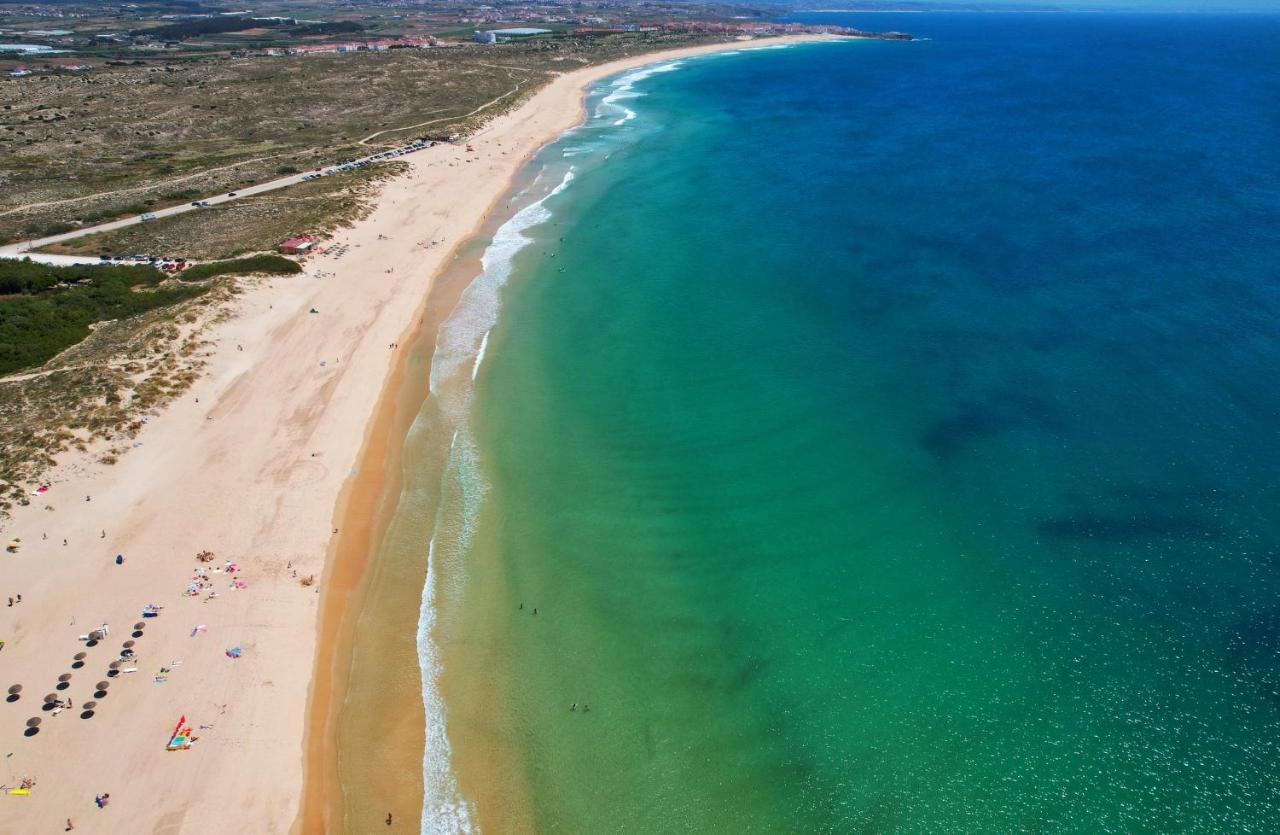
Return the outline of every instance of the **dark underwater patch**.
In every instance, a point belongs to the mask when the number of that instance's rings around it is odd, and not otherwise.
[[[969,401],[961,403],[953,414],[935,421],[927,428],[921,440],[922,446],[936,458],[945,459],[956,455],[975,442],[994,437],[1016,428],[1052,425],[1052,404],[1047,400],[1032,396],[1017,394],[996,396],[981,402]]]

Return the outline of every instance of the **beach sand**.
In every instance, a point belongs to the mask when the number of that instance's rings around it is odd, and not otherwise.
[[[316,256],[301,275],[265,280],[237,297],[234,317],[216,326],[205,376],[169,408],[151,417],[134,448],[113,466],[90,464],[86,455],[68,455],[50,475],[51,489],[3,523],[4,537],[23,540],[17,555],[5,554],[0,602],[21,593],[22,601],[0,613],[0,689],[22,684],[19,700],[0,703],[0,745],[7,758],[0,779],[10,788],[25,776],[38,781],[30,796],[1,796],[0,832],[60,832],[69,817],[78,831],[184,833],[320,831],[334,801],[331,699],[341,696],[364,565],[378,536],[380,504],[393,486],[409,404],[397,392],[405,371],[400,345],[412,344],[434,277],[507,192],[514,174],[536,149],[581,119],[584,87],[607,74],[674,56],[743,46],[731,43],[634,58],[566,73],[470,138],[477,152],[442,144],[411,156],[411,172],[386,184],[371,215],[331,243],[347,245],[346,254]],[[165,606],[137,639],[137,671],[112,678],[105,698],[92,695],[149,602]],[[210,575],[217,598],[183,596],[204,549],[215,552],[212,569],[234,560],[241,572]],[[182,715],[199,739],[189,751],[167,752],[164,743]],[[50,692],[72,700],[74,708],[55,715],[40,708]],[[106,622],[108,639],[89,649],[77,637]],[[27,719],[41,717],[38,734],[27,736]],[[72,669],[73,655],[87,652],[84,668]],[[110,805],[97,809],[94,797],[109,792]],[[72,673],[67,690],[55,690],[63,673]],[[97,701],[91,717],[80,718],[87,701]],[[244,650],[237,660],[225,654],[234,645]],[[304,771],[311,789],[303,805]]]

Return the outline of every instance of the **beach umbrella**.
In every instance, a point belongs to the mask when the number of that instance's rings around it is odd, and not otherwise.
[[[58,678],[59,682],[68,682],[73,676],[69,673],[63,673]]]
[[[97,683],[96,687],[98,691],[105,691],[108,689],[110,682],[105,680]]]
[[[73,656],[74,660],[80,661],[85,659],[87,657],[87,653],[82,651],[77,653]]]
[[[26,725],[29,728],[34,728],[40,725],[43,720],[39,717],[33,717],[27,720]]]
[[[132,648],[137,643],[133,640],[128,640],[123,643],[123,648]]]
[[[114,670],[118,669],[121,665],[121,661],[117,660],[110,663],[109,666],[109,670]]]
[[[58,695],[54,693],[50,693],[45,696],[43,701],[47,704],[53,703],[59,700]]]
[[[14,684],[8,688],[8,693],[12,695],[16,695],[21,692],[23,688],[21,684]]]
[[[145,622],[138,622],[133,625],[134,630],[141,630],[145,628]]]
[[[97,701],[88,701],[84,703],[83,708],[86,710],[91,710],[97,707]]]

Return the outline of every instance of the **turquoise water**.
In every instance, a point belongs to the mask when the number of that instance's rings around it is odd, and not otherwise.
[[[1275,831],[1279,829],[1280,679],[1280,352],[1276,315],[1280,305],[1280,16],[921,15],[806,17],[928,35],[923,43],[837,43],[688,60],[648,76],[609,81],[592,96],[590,122],[545,151],[525,203],[563,185],[519,223],[528,244],[499,231],[480,285],[460,306],[455,329],[472,358],[485,332],[483,363],[454,362],[455,379],[476,379],[461,409],[454,507],[434,551],[444,567],[437,634],[453,688],[495,694],[488,709],[450,701],[450,741],[464,759],[477,731],[514,754],[537,828],[546,831]],[[471,812],[506,829],[501,782]]]

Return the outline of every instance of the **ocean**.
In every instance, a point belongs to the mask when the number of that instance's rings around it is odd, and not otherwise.
[[[399,538],[413,595],[423,588],[417,643],[427,718],[422,831],[693,832],[1008,831],[1275,831],[1280,829],[1280,281],[1280,15],[800,14],[796,20],[913,32],[917,43],[857,41],[752,50],[669,62],[601,82],[588,99],[588,119],[531,162],[502,223],[473,245],[483,267],[440,332],[416,437],[449,438],[431,458],[408,457]]]

